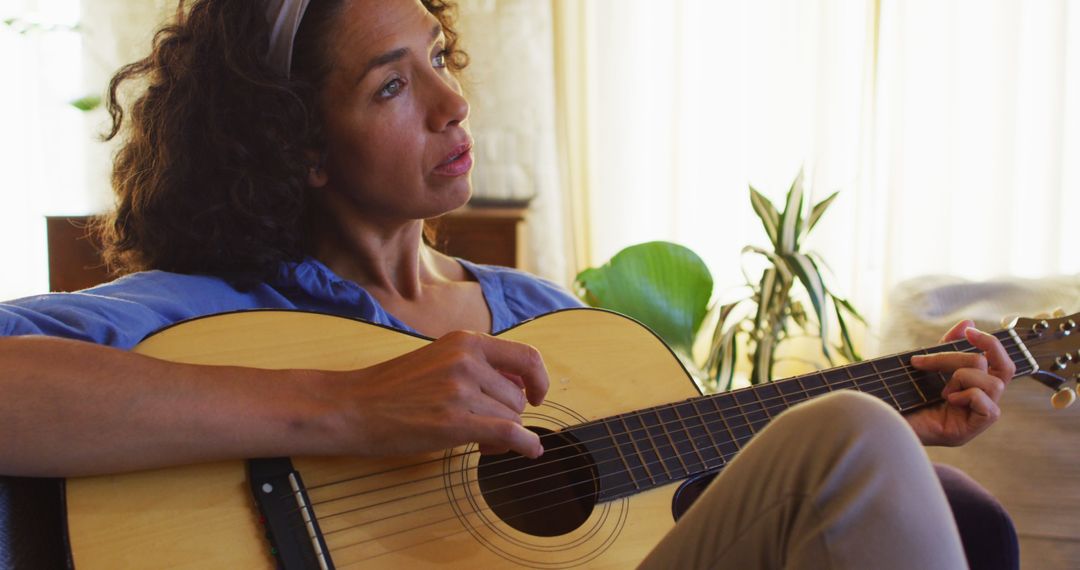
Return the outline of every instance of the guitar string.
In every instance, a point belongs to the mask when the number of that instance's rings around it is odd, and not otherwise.
[[[691,439],[680,439],[669,444],[654,445],[646,450],[661,458],[661,461],[640,462],[642,466],[663,465],[663,456],[655,451],[670,448],[678,449],[678,443],[692,443],[705,438],[712,439],[710,428],[723,419],[715,420],[706,420],[708,414],[699,414],[695,416],[687,416],[682,419],[698,419],[700,423],[688,426],[685,421],[675,420],[653,425],[643,424],[643,428],[635,428],[623,433],[628,436],[636,432],[644,432],[650,429],[662,429],[666,434],[689,437]],[[386,491],[393,488],[416,484],[444,477],[440,474],[402,482],[341,496],[311,502],[312,506],[325,505],[358,497],[367,494]],[[614,445],[591,452],[585,452],[559,459],[559,461],[568,461],[588,455],[594,455],[614,449],[621,455],[597,462],[597,466],[625,460],[618,448],[627,444],[614,441]],[[735,425],[735,430],[742,428],[753,429],[753,423],[760,420],[750,419],[750,415],[764,414],[765,419],[771,419],[770,409],[763,408],[742,414],[743,418],[733,416],[727,419],[747,419],[746,423]],[[399,500],[391,499],[383,502],[369,504],[356,508],[319,515],[320,521],[350,513],[380,506]],[[546,449],[545,453],[568,448],[579,448],[590,442],[613,441],[609,436],[588,440],[581,440],[577,443]],[[496,492],[559,475],[561,473],[554,473],[490,490]],[[729,428],[730,439],[712,447],[717,448],[724,444],[737,446],[747,438],[738,436]],[[504,472],[499,475],[504,476],[538,468],[537,464],[531,464]],[[429,490],[410,492],[410,498],[445,490],[444,486],[440,485]],[[874,393],[884,391],[886,386],[882,385],[864,391],[882,399],[887,399],[887,395]],[[699,435],[692,435],[695,428],[706,431]],[[462,485],[477,482],[479,479],[467,479]],[[695,454],[700,455],[695,444],[695,450],[684,455],[688,456]],[[668,427],[681,422],[682,426],[669,430]],[[487,464],[489,466],[509,460],[498,460]],[[900,395],[915,395],[914,390]],[[460,458],[474,453],[470,453],[457,454]],[[561,472],[569,472],[575,469],[569,469]],[[285,495],[286,498],[291,497],[290,493]],[[643,455],[637,452],[638,458]],[[842,386],[838,389],[848,389]]]
[[[457,520],[459,517],[455,515],[438,520],[428,522],[424,524],[403,529],[349,544],[336,546],[331,550],[331,554],[353,548],[375,540],[381,540],[404,533],[418,530],[422,528],[445,522]],[[467,528],[458,530],[449,534],[425,540],[354,561],[338,567],[346,567],[356,563],[365,561],[398,551],[421,545],[430,542],[441,540],[469,531]],[[498,517],[503,521],[548,510],[566,503],[578,501],[591,495],[591,494],[576,496],[566,500],[555,503],[549,503],[537,508],[505,517]],[[500,506],[550,493],[554,491],[572,488],[581,483],[574,483],[554,490],[550,490],[532,495],[527,497],[519,498],[496,505],[491,506],[463,513],[464,516],[475,515],[485,511],[491,511]],[[620,489],[624,488],[628,491],[638,490],[637,483],[631,475],[629,482],[616,485],[611,489]],[[741,447],[726,456],[720,454],[724,462],[721,468],[740,451]],[[345,530],[353,529],[380,521],[370,521],[372,522],[336,530],[326,534],[330,534]],[[599,480],[619,474],[599,475]],[[763,425],[772,420],[767,417],[758,424]],[[624,495],[617,495],[608,500],[614,500]],[[752,433],[744,439],[750,439],[756,433]],[[431,507],[424,507],[414,511],[426,510]],[[456,471],[458,474],[464,473],[465,469]],[[703,434],[696,437],[701,438],[708,434]],[[445,502],[436,506],[446,506]],[[392,516],[380,520],[393,518]]]
[[[846,388],[848,384],[864,392],[887,391],[884,395],[874,394],[887,402],[891,397],[897,407],[903,411],[913,404],[901,405],[898,397],[908,397],[918,395],[920,401],[916,403],[920,405],[927,399],[922,395],[915,382],[915,378],[911,376],[912,370],[922,372],[904,365],[898,368],[886,370],[885,372],[846,379],[832,384],[824,383],[809,390],[805,389],[785,394],[777,388],[778,396],[765,399],[759,398],[759,402],[749,402],[744,405],[733,396],[728,403],[735,403],[724,411],[738,408],[738,413],[746,418],[748,406],[753,406],[749,413],[764,413],[768,415],[776,411],[776,405],[782,405],[789,408],[788,397],[814,394],[814,390],[820,393],[831,391],[837,388]],[[677,424],[684,424],[682,429],[676,429],[675,433],[689,431],[685,420],[698,420],[702,427],[715,427],[718,422],[728,423],[729,419],[733,421],[741,419],[736,415],[725,418],[720,410],[688,416],[683,416],[676,412],[676,419],[651,425],[643,419],[645,414],[650,412],[659,419],[659,412],[663,410],[663,405],[653,408],[626,415],[631,418],[636,417],[643,427],[630,429],[621,433],[633,438],[635,433],[648,433],[648,429],[661,429],[669,433],[668,427]],[[401,467],[397,467],[374,473],[367,474],[339,481],[317,485],[307,488],[310,491],[371,477],[406,468],[415,467],[477,452],[473,451],[434,459]],[[893,392],[885,381],[906,377],[911,386],[902,392]],[[592,440],[584,440],[563,446],[546,449],[547,452],[598,441],[611,440],[608,436]],[[402,482],[382,489],[373,489],[365,492],[373,492],[422,481],[422,480]],[[352,495],[314,502],[313,505],[317,505],[352,497]],[[875,379],[877,384],[858,385],[866,379]],[[546,439],[561,436],[559,432],[541,436]],[[488,465],[495,465],[503,461],[517,460],[515,457],[503,460],[498,460]],[[747,423],[733,425],[737,428],[747,427]],[[292,494],[285,494],[280,497],[288,500]],[[716,420],[703,420],[711,416],[717,416]],[[969,346],[967,352],[978,349]],[[900,372],[900,374],[886,375],[894,372]],[[798,380],[798,376],[787,381]],[[728,426],[729,433],[732,427]],[[1010,357],[1015,355],[1010,352]]]
[[[408,469],[432,463],[437,463],[463,455],[477,453],[477,451],[458,453],[439,457],[415,463],[389,468],[352,477],[323,483],[309,487],[309,491],[354,481],[360,479],[381,475],[391,472]],[[912,375],[910,371],[924,372],[910,367],[901,361],[901,367],[887,370],[883,372],[873,373],[862,376],[849,378],[837,383],[862,382],[868,379],[893,380]],[[732,396],[733,401],[737,394],[769,386],[798,383],[801,387],[801,380],[827,372],[846,369],[860,364],[856,363],[851,365],[810,374],[803,375],[785,379],[769,384],[759,385],[732,391],[724,393]],[[779,403],[783,404],[787,396],[794,396],[812,394],[811,390],[802,389],[788,394],[781,393],[761,402]],[[958,346],[967,343],[962,339],[923,350],[923,354],[928,350],[934,350],[951,348],[955,350]],[[919,351],[883,356],[872,361],[864,361],[863,364],[882,361],[893,358],[911,357]],[[684,402],[657,406],[649,409],[637,411],[637,416],[655,409],[677,405]],[[1006,337],[998,339],[1004,341],[1010,341],[1014,340],[1008,335],[1008,328],[993,334],[1002,334]],[[1017,348],[1021,351],[1015,354],[1010,351],[1009,356],[1011,357],[1017,354],[1023,356],[1023,351],[1020,345],[1013,344],[1012,348]],[[970,345],[959,352],[977,351],[977,348]],[[557,433],[541,435],[541,440],[557,435]],[[885,374],[899,371],[904,373],[892,376],[882,376]],[[742,403],[735,401],[735,407],[742,408]],[[556,447],[546,451],[562,449]],[[713,396],[702,396],[703,399],[713,397]],[[628,418],[635,413],[627,413]],[[821,386],[827,387],[827,382]],[[814,391],[820,387],[813,387]],[[508,461],[514,459],[508,459],[500,461]],[[714,396],[720,396],[725,394],[718,394]],[[949,350],[941,350],[944,352]]]
[[[715,442],[706,422],[702,422],[698,425],[681,421],[683,427],[672,431],[665,429],[665,433],[671,443],[657,446],[651,451],[661,461],[641,461],[645,457],[639,452],[637,456],[639,464],[631,468],[620,448],[627,444],[613,441],[614,445],[606,449],[616,449],[620,456],[598,462],[601,465],[605,463],[622,460],[626,465],[631,477],[635,476],[632,469],[645,469],[647,477],[655,483],[655,479],[648,467],[659,464],[667,470],[667,464],[664,460],[671,461],[672,457],[664,458],[660,450],[671,448],[678,451],[678,444],[691,445],[691,450],[684,454],[680,451],[674,458],[678,460],[686,474],[694,473],[694,469],[689,468],[682,457],[690,457],[693,464],[693,457],[696,455],[701,467],[697,470],[706,471],[712,468],[707,465],[709,461],[702,452],[702,448],[696,443],[700,440],[708,439],[713,443],[712,448],[722,458],[722,450],[717,452],[716,448],[720,447]],[[330,518],[391,503],[398,499],[389,500],[356,508],[320,515],[321,520],[326,520]],[[910,389],[905,392],[894,392],[887,390],[887,386],[882,385],[866,391],[877,396],[882,399],[887,399],[884,394],[873,394],[885,388],[889,393],[890,398],[912,396],[916,393]],[[319,504],[324,504],[344,500],[375,491],[369,490],[359,493],[320,501]],[[739,443],[746,438],[740,438],[732,432],[732,439],[723,443],[739,447]],[[377,490],[384,491],[393,487],[399,487],[408,484],[418,484],[424,480],[418,480],[391,485]],[[413,492],[410,497],[414,497],[442,490],[442,485],[427,491]],[[514,487],[550,477],[548,475],[512,484],[507,487]],[[768,407],[753,412],[764,414],[763,419],[768,422],[771,418]],[[531,465],[512,470],[502,475],[506,476],[515,472],[528,470],[537,466]],[[753,426],[757,421],[750,419],[747,415],[747,423],[735,427],[743,429]],[[642,430],[646,431],[650,428],[660,427],[644,425]],[[573,460],[574,456],[562,458],[558,461]],[[706,431],[694,436],[694,429]],[[466,481],[459,484],[468,484],[473,483],[466,476]],[[425,478],[428,480],[440,478],[436,475]],[[506,487],[490,490],[493,492],[505,489]],[[598,453],[606,450],[594,450]],[[676,478],[685,477],[680,475]],[[567,469],[563,472],[572,470]],[[706,447],[706,451],[710,448]]]
[[[695,454],[700,459],[701,467],[700,471],[705,472],[720,467],[727,463],[722,450],[717,451],[717,454],[724,463],[719,466],[708,467],[708,462],[700,452],[695,442],[699,440],[712,439],[710,433],[707,431],[698,435],[693,435],[692,428],[696,427],[705,428],[704,421],[701,426],[687,426],[684,422],[684,428],[675,430],[674,434],[685,434],[690,439],[681,439],[679,443],[689,444],[692,448],[691,451],[684,453],[678,449],[678,445],[673,438],[668,437],[672,444],[664,444],[656,447],[657,450],[669,448],[673,449],[676,453],[675,458],[679,459],[686,474],[677,476],[670,479],[679,479],[687,477],[693,474],[694,470],[687,467],[685,462],[681,461],[683,457],[693,457]],[[759,420],[751,420],[747,417],[748,423],[737,427],[755,427],[762,425],[772,420],[767,410],[760,410],[765,413],[765,416]],[[332,517],[373,507],[394,502],[395,500],[384,501],[384,502],[366,506],[358,509],[353,509],[329,515],[320,516],[321,521]],[[490,491],[493,492],[526,484],[553,476],[549,475],[517,483]],[[641,467],[658,464],[666,467],[663,455],[659,453],[654,453],[659,459],[656,461],[641,461]],[[738,444],[748,439],[754,435],[753,431],[745,437],[741,438],[736,437],[733,441],[726,443],[733,444],[738,448],[730,455],[732,456],[742,447]],[[407,498],[412,498],[421,495],[444,490],[444,487],[441,486],[430,491],[415,493]],[[914,391],[910,390],[906,392],[889,393],[893,397],[897,396],[914,395]],[[426,509],[436,507],[441,505],[432,505],[428,507],[422,507],[410,512],[401,513],[401,515]],[[457,485],[466,485],[475,482],[475,480],[471,480],[466,476],[466,482],[454,484]],[[882,384],[882,386],[876,387],[868,392],[880,391],[884,388],[887,389],[886,385]],[[619,458],[615,458],[599,462],[602,464],[611,461],[615,461]],[[337,529],[326,534],[338,532],[347,529]],[[528,495],[527,497],[519,498],[516,500],[522,500],[534,497]],[[508,472],[508,473],[528,469],[527,467]],[[367,524],[378,522],[386,519],[380,519],[376,521],[369,521]],[[575,470],[579,468],[565,470],[564,473]],[[632,479],[634,473],[627,473]],[[616,442],[616,446],[620,445],[624,445]],[[568,458],[564,458],[559,461],[564,461]],[[613,475],[621,474],[617,472]],[[666,459],[670,461],[671,457]],[[649,427],[657,427],[655,426],[646,426]],[[878,395],[879,398],[883,396]],[[558,475],[558,473],[552,475]]]
[[[677,444],[672,438],[670,443],[653,447],[657,451],[670,448],[675,451],[675,456],[667,457],[657,452],[653,453],[658,459],[654,461],[647,461],[639,454],[641,468],[658,465],[665,466],[671,459],[679,459],[686,474],[673,477],[659,484],[665,484],[674,480],[685,478],[697,473],[692,469],[687,467],[682,458],[697,455],[702,466],[698,472],[706,472],[723,467],[741,448],[740,444],[752,438],[756,433],[755,429],[771,421],[772,417],[767,412],[763,417],[756,420],[747,419],[748,423],[736,427],[750,429],[750,433],[740,437],[733,434],[733,440],[724,442],[737,448],[726,457],[722,449],[717,450],[718,458],[724,462],[717,466],[710,466],[700,453],[695,442],[712,438],[708,431],[693,436],[690,426],[668,432],[677,435],[686,435],[689,439],[680,439]],[[429,490],[414,492],[405,497],[397,498],[328,514],[320,514],[318,518],[322,521],[347,514],[382,506],[399,501],[412,499],[421,496],[446,490],[445,486],[440,485]],[[621,460],[620,456],[586,465],[526,480],[489,490],[489,493],[497,492],[583,469]],[[359,525],[340,528],[328,532],[324,532],[324,536],[379,522],[433,508],[445,505],[442,502],[368,521]],[[532,495],[516,498],[510,501],[490,506],[493,508],[536,497],[547,493],[560,491],[570,486],[563,486]],[[384,490],[401,485],[399,484],[312,504],[322,504],[352,498],[371,492]],[[601,478],[621,475],[625,472],[637,486],[637,482],[631,470],[602,475]],[[453,483],[454,487],[465,486],[478,482],[480,479],[471,479],[466,475],[463,482]],[[536,468],[536,464],[505,472],[501,476]],[[683,452],[678,447],[679,442],[692,445],[691,451]],[[578,455],[558,459],[562,462],[586,455],[595,455],[587,452]],[[425,478],[425,480],[442,479],[442,474]],[[608,451],[622,444],[616,442],[616,445],[596,452]],[[880,391],[886,387],[883,385],[866,392]],[[915,395],[913,390],[900,395]],[[650,485],[657,485],[656,481],[650,481]],[[418,483],[423,480],[416,480],[408,483]],[[704,428],[707,425],[703,422],[700,427]]]
[[[679,416],[674,420],[652,425],[642,421],[642,427],[632,429],[622,434],[629,437],[636,432],[648,432],[648,430],[663,430],[673,445],[677,445],[673,436],[689,436],[694,429],[705,430],[705,435],[711,439],[712,432],[711,428],[722,422],[727,426],[727,430],[732,439],[725,443],[738,445],[739,439],[735,434],[735,430],[744,429],[752,426],[755,420],[751,420],[745,409],[740,411],[742,418],[736,415],[725,418],[718,411],[710,414],[718,417],[718,420],[702,420],[710,416],[706,414],[699,414],[695,416]],[[902,411],[913,406],[905,408],[899,404],[899,399],[907,399],[917,394],[920,399],[919,406],[926,401],[921,392],[914,384],[909,388],[903,391],[892,391],[883,381],[879,380],[876,386],[859,386],[863,391],[874,395],[883,400],[893,399],[896,404]],[[384,491],[394,487],[398,487],[420,483],[426,480],[437,479],[441,477],[437,475],[432,475],[421,479],[402,482],[380,488],[367,490],[351,495],[330,498],[315,502],[312,505],[326,504],[351,498],[377,491]],[[626,459],[622,452],[622,448],[627,443],[605,437],[592,441],[601,441],[605,440],[612,441],[613,445],[603,449],[593,450],[598,453],[615,449],[619,456],[613,460]],[[764,414],[766,420],[770,419],[776,408],[765,405],[759,406],[755,405],[758,409],[750,409],[750,414],[757,415]],[[702,463],[706,463],[699,447],[695,446],[687,456],[696,454]],[[508,471],[505,475],[520,471],[536,468],[535,464]],[[562,447],[577,447],[591,440],[585,440]],[[357,509],[326,515],[331,517],[357,510]],[[854,387],[855,382],[847,381],[836,385],[841,389],[847,389],[842,385],[851,382]],[[668,427],[675,424],[680,424],[683,426],[670,431]],[[825,386],[822,393],[833,390],[834,386]],[[680,437],[679,443],[690,443],[685,437]],[[571,456],[560,460],[571,460],[579,456]],[[647,475],[653,479],[651,472],[646,468]],[[680,457],[679,459],[685,470],[685,464]],[[698,423],[685,421],[697,419]],[[745,420],[745,423],[738,423],[737,420]],[[638,452],[636,457],[641,458],[642,454]],[[665,444],[659,448],[671,447]],[[714,440],[713,448],[717,447]],[[290,497],[286,493],[283,497]],[[736,407],[743,408],[740,404]],[[660,463],[666,468],[666,464]],[[944,382],[943,376],[940,381]],[[653,453],[657,453],[654,448]],[[626,467],[630,467],[628,462]],[[458,454],[462,456],[467,454]]]

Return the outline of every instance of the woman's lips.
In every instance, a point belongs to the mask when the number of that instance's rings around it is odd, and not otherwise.
[[[443,163],[439,164],[433,171],[435,174],[444,176],[455,177],[468,173],[473,164],[473,159],[471,153],[471,145],[466,144],[459,147],[454,150]]]

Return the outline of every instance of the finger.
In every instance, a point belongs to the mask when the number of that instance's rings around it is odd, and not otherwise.
[[[953,393],[948,396],[948,403],[951,405],[969,409],[976,417],[968,421],[978,426],[987,425],[992,422],[997,420],[1000,415],[1000,407],[984,392],[975,388]]]
[[[480,374],[475,380],[479,386],[482,393],[497,401],[517,415],[524,411],[527,402],[522,387],[493,370],[485,374]]]
[[[544,452],[538,435],[517,423],[489,417],[473,416],[471,422],[472,440],[477,442],[482,449],[501,450],[510,450],[530,458],[537,458]]]
[[[942,397],[947,397],[953,393],[973,389],[979,390],[987,394],[992,401],[996,402],[1000,399],[1005,387],[1004,381],[993,375],[970,368],[966,368],[956,371],[942,392]]]
[[[476,415],[512,421],[516,423],[521,423],[520,411],[514,409],[509,407],[503,402],[484,393],[480,392],[471,397],[466,406],[470,412]],[[523,397],[519,397],[523,403]]]
[[[950,342],[964,338],[964,331],[969,328],[974,328],[974,322],[970,320],[962,320],[955,325],[944,335],[940,341],[940,343],[945,343]]]
[[[522,382],[528,401],[534,405],[538,405],[542,403],[549,386],[549,378],[541,356],[538,350],[524,343],[487,336],[480,336],[480,346],[488,362],[500,372],[518,377]]]
[[[974,328],[970,328],[965,330],[965,336],[972,345],[984,351],[988,362],[990,372],[1002,380],[1007,382],[1012,379],[1015,374],[1016,367],[1000,340],[990,334]]]
[[[963,368],[974,368],[985,372],[988,368],[987,358],[982,353],[956,352],[943,352],[926,355],[914,355],[911,359],[911,364],[918,369],[926,371],[951,372]]]
[[[511,374],[503,371],[499,371],[504,377],[512,382],[516,385],[521,389],[524,390],[525,387],[524,382],[521,377],[515,374]]]

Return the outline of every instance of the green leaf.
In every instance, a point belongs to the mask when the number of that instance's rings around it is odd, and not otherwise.
[[[832,202],[837,196],[839,192],[837,191],[825,199],[813,206],[811,213],[807,221],[807,228],[805,233],[809,233],[813,228]]]
[[[841,305],[838,303],[834,303],[838,323],[840,328],[842,341],[841,350],[842,354],[851,362],[857,362],[863,360],[858,353],[852,340],[845,320],[842,314]],[[834,301],[838,300],[834,296]]]
[[[619,252],[604,266],[583,271],[576,278],[581,298],[590,305],[615,311],[637,319],[655,332],[674,349],[686,356],[691,355],[694,339],[706,315],[713,288],[713,279],[704,262],[690,249],[673,243],[657,241],[634,245]]]
[[[69,102],[70,105],[84,112],[90,111],[100,106],[102,102],[102,98],[97,95],[87,95]]]
[[[849,301],[832,295],[833,300],[838,306],[842,306],[849,314],[855,318],[865,326],[869,326],[864,317],[859,313]]]
[[[717,309],[718,315],[712,335],[708,356],[705,363],[704,370],[712,375],[714,369],[717,365],[717,361],[718,355],[722,353],[724,340],[728,332],[737,329],[739,322],[728,324],[728,320],[734,313],[734,311],[745,299],[721,306]]]
[[[820,329],[820,334],[822,342],[822,351],[826,358],[832,361],[828,343],[828,319],[825,313],[827,306],[827,291],[821,277],[818,269],[811,258],[804,254],[797,253],[783,256],[790,266],[793,272],[805,288],[813,305]]]
[[[777,252],[783,254],[797,251],[800,229],[802,221],[803,183],[804,172],[800,169],[799,173],[788,192],[784,210],[781,214],[779,240]]]
[[[750,187],[751,199],[751,204],[755,212],[761,220],[764,228],[774,248],[778,247],[778,235],[780,223],[780,215],[771,202],[751,185]]]
[[[774,361],[773,352],[775,341],[774,337],[769,334],[765,334],[757,341],[753,357],[753,369],[751,375],[751,384],[760,384],[772,381],[772,372]]]

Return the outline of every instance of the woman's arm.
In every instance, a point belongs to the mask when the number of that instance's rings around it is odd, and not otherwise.
[[[259,369],[178,364],[83,342],[44,337],[0,337],[0,474],[38,476],[71,476],[117,472],[224,459],[263,456],[327,454],[380,455],[430,451],[476,441],[491,451],[509,449],[534,457],[542,451],[537,436],[519,425],[526,400],[539,405],[547,388],[547,376],[537,350],[522,344],[471,333],[453,333],[421,349],[376,366],[352,372]]]

